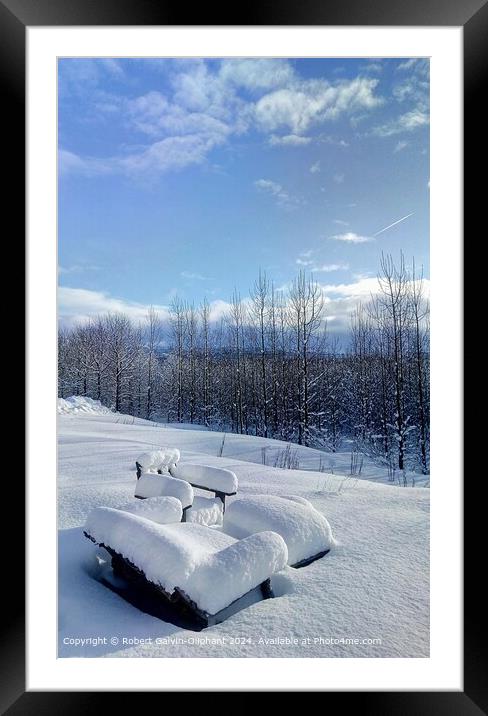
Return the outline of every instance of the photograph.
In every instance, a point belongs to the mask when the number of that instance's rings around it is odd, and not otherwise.
[[[59,658],[235,658],[430,659],[430,58],[422,56],[321,57],[81,57],[57,56],[57,654]]]

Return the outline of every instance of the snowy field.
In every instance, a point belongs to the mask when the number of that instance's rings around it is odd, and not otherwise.
[[[227,434],[222,457],[218,457],[223,435],[192,426],[161,425],[110,412],[79,400],[62,402],[58,418],[59,656],[168,657],[427,657],[429,653],[429,490],[424,487],[397,487],[387,482],[386,472],[365,460],[360,480],[349,476],[350,454],[332,454],[296,446],[300,469],[284,469],[271,466],[286,444],[274,440]],[[189,631],[144,614],[100,583],[96,547],[83,536],[82,527],[91,508],[98,506],[120,507],[133,498],[136,480],[135,460],[139,454],[163,446],[178,447],[183,461],[208,464],[232,469],[239,479],[239,496],[258,494],[282,495],[291,493],[307,498],[329,520],[337,544],[327,556],[298,571],[288,567],[271,580],[277,598],[256,603],[222,623],[200,632]],[[261,464],[265,447],[267,465]]]

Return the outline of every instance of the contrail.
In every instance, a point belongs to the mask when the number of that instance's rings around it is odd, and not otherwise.
[[[413,215],[416,212],[412,212],[387,226],[383,228],[374,234],[372,236],[376,236],[382,233],[396,225],[402,222]]]

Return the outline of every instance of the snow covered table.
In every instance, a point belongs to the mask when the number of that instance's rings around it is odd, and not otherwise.
[[[260,586],[264,599],[272,596],[269,578],[286,566],[288,555],[286,544],[280,535],[270,531],[264,531],[241,540],[214,529],[191,523],[159,524],[140,515],[106,507],[97,507],[88,515],[84,530],[85,536],[106,549],[112,557],[113,568],[124,578],[148,585],[165,599],[192,612],[203,626],[209,626],[220,622],[239,609],[239,599]]]
[[[223,530],[228,534],[239,539],[267,530],[271,530],[281,535],[288,548],[288,565],[295,567],[305,566],[328,553],[333,543],[331,528],[326,518],[317,511],[308,500],[297,496],[254,495],[237,499],[230,504],[224,516]]]

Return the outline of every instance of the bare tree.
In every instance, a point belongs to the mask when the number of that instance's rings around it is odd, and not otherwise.
[[[170,322],[172,329],[173,338],[176,357],[176,392],[177,414],[177,422],[183,422],[183,371],[184,349],[185,308],[183,303],[179,298],[175,297],[172,302],[170,309]]]
[[[426,397],[425,372],[425,364],[427,352],[426,347],[428,336],[427,332],[428,306],[423,294],[423,272],[417,278],[415,267],[415,261],[413,258],[412,280],[410,284],[410,299],[413,317],[414,329],[415,356],[419,418],[420,463],[423,475],[429,473],[427,444],[428,432],[428,413]]]
[[[155,367],[156,350],[161,340],[162,329],[160,317],[152,305],[148,311],[146,317],[146,340],[147,362],[147,380],[145,413],[147,419],[150,419],[153,411],[153,399]]]
[[[398,467],[400,471],[404,471],[406,467],[405,458],[407,435],[411,428],[409,424],[410,418],[405,413],[405,396],[404,392],[405,382],[405,360],[404,351],[411,315],[411,309],[409,299],[409,278],[402,253],[399,266],[395,266],[391,256],[382,254],[380,274],[378,278],[381,295],[378,300],[380,307],[383,311],[385,320],[384,325],[391,339],[393,350],[394,391],[395,404],[394,425],[398,447]]]
[[[269,314],[269,302],[270,286],[265,273],[260,270],[258,279],[255,281],[251,295],[251,315],[256,323],[258,331],[258,338],[260,361],[260,414],[262,422],[262,427],[261,432],[264,437],[268,437],[268,404],[267,381],[266,352],[266,331]]]
[[[309,366],[312,337],[320,326],[324,303],[323,295],[319,285],[314,281],[306,276],[305,272],[300,271],[290,290],[289,299],[290,306],[289,311],[290,322],[296,337],[296,353],[299,375],[297,398],[298,422],[298,443],[308,445],[310,438],[309,432],[310,392],[310,385]]]

